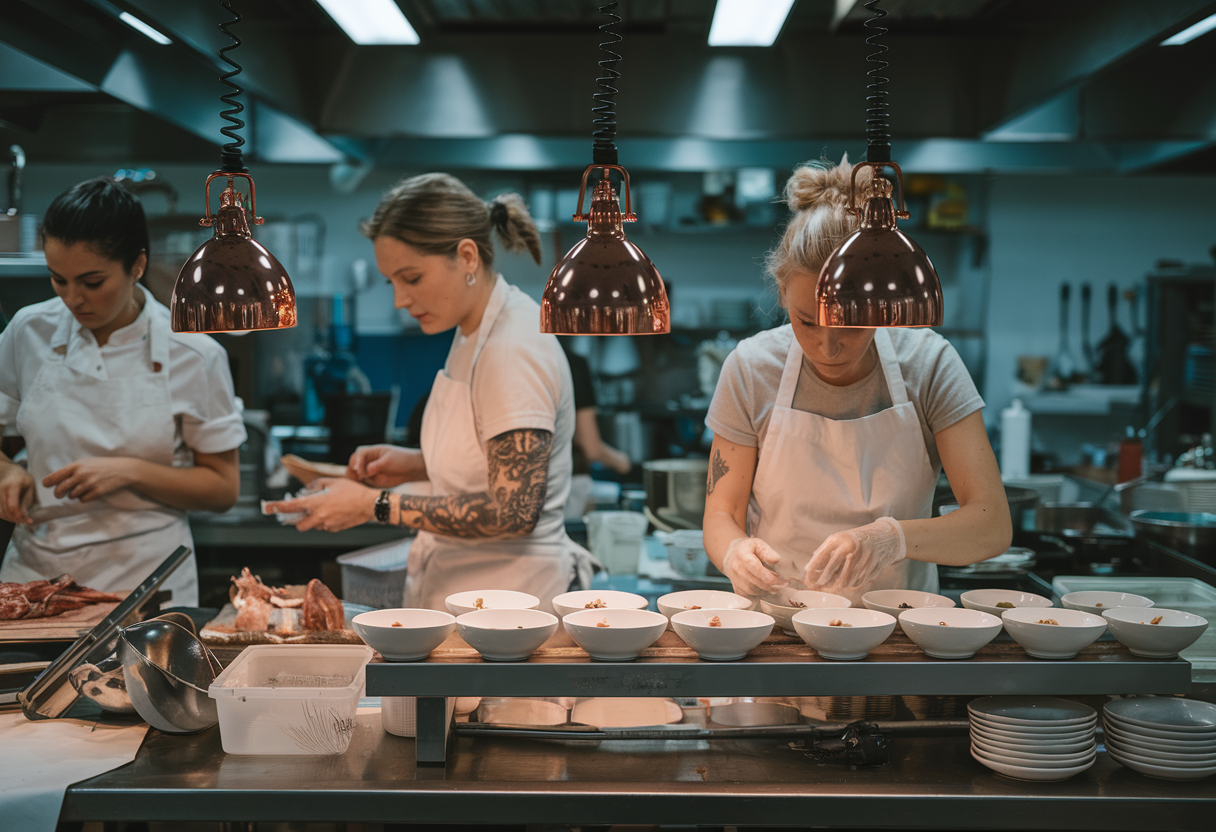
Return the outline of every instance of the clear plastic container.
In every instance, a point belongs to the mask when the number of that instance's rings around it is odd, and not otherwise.
[[[208,695],[216,700],[223,750],[230,755],[324,755],[345,753],[354,732],[356,708],[365,686],[365,664],[374,656],[371,648],[360,645],[257,645],[248,647],[211,684]]]
[[[361,604],[379,609],[396,608],[403,606],[404,590],[406,580],[408,555],[412,539],[405,539],[375,546],[338,556],[337,561],[341,569],[342,591],[343,597],[347,602]]]

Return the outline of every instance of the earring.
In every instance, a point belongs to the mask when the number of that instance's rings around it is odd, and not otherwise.
[[[474,274],[470,272],[471,273],[467,273],[465,279],[466,285],[472,287],[476,282],[476,278]]]

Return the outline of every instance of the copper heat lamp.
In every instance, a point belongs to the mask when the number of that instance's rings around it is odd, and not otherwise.
[[[542,295],[540,331],[558,334],[612,335],[669,333],[670,329],[670,307],[663,281],[653,263],[638,246],[626,239],[622,224],[637,221],[631,209],[629,173],[617,163],[617,150],[614,143],[616,123],[612,97],[618,91],[607,83],[621,75],[614,67],[621,57],[606,47],[622,40],[622,36],[607,29],[622,19],[612,11],[618,3],[602,5],[601,11],[614,19],[599,28],[615,38],[600,45],[611,57],[599,63],[609,75],[597,79],[601,90],[593,95],[598,104],[592,111],[597,113],[593,163],[584,170],[574,222],[588,222],[587,237],[576,244],[555,266]],[[614,171],[620,175],[625,197],[625,212],[621,212],[618,196],[608,176]],[[591,172],[598,171],[588,213],[582,211]]]
[[[220,78],[232,90],[220,98],[231,108],[220,113],[231,124],[220,131],[232,141],[222,147],[222,169],[210,174],[205,184],[206,214],[199,224],[214,229],[213,237],[196,250],[179,272],[169,305],[173,332],[230,332],[295,327],[297,320],[294,288],[283,266],[267,248],[252,238],[250,223],[262,224],[264,220],[257,215],[254,182],[243,165],[240,148],[245,141],[235,130],[245,127],[238,115],[244,107],[236,98],[243,90],[230,79],[242,70],[226,53],[241,42],[227,27],[242,18],[232,8],[229,0],[221,0],[221,5],[235,17],[219,26],[234,42],[219,51],[220,57],[235,69]],[[210,184],[219,177],[227,180],[216,215],[211,214]],[[237,179],[248,180],[249,208],[245,206],[243,195],[234,187]]]
[[[878,65],[867,73],[871,78],[867,126],[868,143],[866,160],[854,166],[851,179],[849,212],[860,219],[860,226],[841,243],[822,266],[816,289],[815,324],[830,327],[907,327],[940,326],[943,320],[943,298],[939,278],[925,251],[897,227],[896,220],[910,217],[904,206],[902,171],[891,159],[888,125],[886,78],[877,74],[889,65],[878,57],[888,50],[876,38],[888,30],[876,22],[888,14],[877,6],[879,0],[870,0],[864,5],[876,14],[864,24],[875,31],[866,41],[878,49],[866,59]],[[863,196],[864,206],[857,208],[857,175],[865,167],[873,172]],[[882,174],[885,167],[893,169],[900,184],[900,203],[897,211],[892,200],[892,184]]]

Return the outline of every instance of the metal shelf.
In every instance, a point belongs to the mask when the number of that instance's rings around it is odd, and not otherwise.
[[[45,256],[42,252],[32,252],[17,254],[0,254],[0,277],[25,278],[48,278]]]
[[[560,630],[526,662],[486,662],[454,634],[423,662],[403,663],[372,662],[366,668],[368,696],[417,696],[417,761],[437,764],[446,760],[447,720],[444,697],[466,696],[575,697],[686,696],[704,697],[828,695],[1024,695],[1175,694],[1190,690],[1191,665],[1182,659],[1156,660],[1135,657],[1115,641],[1097,641],[1071,661],[1034,660],[1004,635],[967,660],[930,660],[902,634],[894,634],[862,661],[837,662],[823,659],[799,639],[775,633],[741,662],[702,661],[670,630],[634,662],[600,662],[590,659]]]

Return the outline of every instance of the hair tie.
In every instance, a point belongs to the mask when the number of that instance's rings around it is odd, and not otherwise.
[[[503,202],[495,201],[490,203],[489,217],[494,226],[501,229],[505,229],[509,220],[509,211],[507,205]]]

